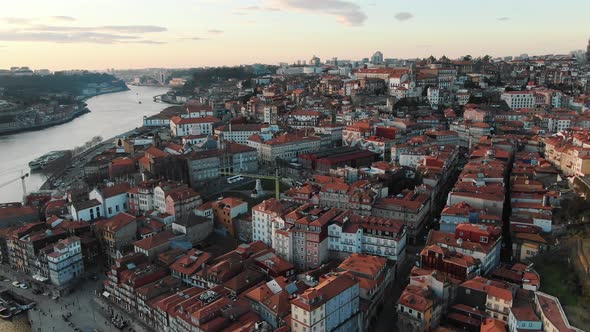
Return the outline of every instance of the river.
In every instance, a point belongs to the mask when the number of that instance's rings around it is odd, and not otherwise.
[[[67,123],[37,131],[25,132],[0,137],[0,202],[22,201],[22,188],[20,180],[6,185],[2,185],[20,176],[21,172],[29,172],[28,162],[50,151],[71,149],[88,141],[93,137],[99,135],[107,139],[142,125],[143,116],[153,115],[164,109],[168,105],[152,101],[154,96],[168,92],[166,88],[129,86],[130,90],[102,95],[91,98],[87,101],[88,107],[91,111]],[[34,173],[26,179],[26,188],[28,192],[38,190],[44,181],[44,177],[38,173]]]

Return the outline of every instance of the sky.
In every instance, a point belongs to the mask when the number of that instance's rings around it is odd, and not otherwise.
[[[265,63],[271,64],[308,60],[315,54],[323,60],[334,57],[359,60],[380,50],[386,58],[409,58],[445,55],[449,57],[490,55],[497,56],[528,54],[557,54],[585,48],[590,36],[590,22],[587,18],[590,7],[589,0],[496,0],[490,1],[476,0],[167,0],[10,0],[3,3],[0,13],[0,68],[27,66],[37,69],[115,69],[156,67],[177,68]]]

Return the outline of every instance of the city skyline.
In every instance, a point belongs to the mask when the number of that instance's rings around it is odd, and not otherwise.
[[[77,68],[86,69],[164,67],[171,68],[288,62],[307,59],[315,54],[323,60],[333,57],[344,59],[359,59],[371,56],[374,51],[381,50],[386,58],[409,58],[435,56],[457,57],[465,54],[501,56],[527,54],[561,54],[584,48],[588,39],[587,32],[578,28],[590,4],[569,0],[559,3],[565,8],[579,8],[566,15],[556,15],[553,6],[544,6],[545,1],[515,3],[502,0],[491,3],[465,3],[455,6],[427,0],[416,3],[377,1],[330,0],[321,2],[306,0],[216,1],[210,0],[192,1],[174,0],[162,5],[153,1],[127,1],[123,3],[112,0],[96,1],[55,1],[26,0],[6,4],[0,19],[0,67],[25,66],[55,70]]]

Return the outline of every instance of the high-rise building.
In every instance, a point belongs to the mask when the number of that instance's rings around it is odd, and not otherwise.
[[[378,65],[383,63],[383,53],[379,51],[378,51],[374,53],[371,58],[371,63],[374,64]]]
[[[586,52],[586,61],[589,62],[590,62],[590,39],[589,39]]]
[[[309,65],[312,66],[319,66],[321,62],[319,57],[318,57],[314,55],[309,62]]]

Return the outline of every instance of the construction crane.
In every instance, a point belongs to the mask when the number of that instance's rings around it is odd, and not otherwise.
[[[21,176],[10,180],[1,184],[0,183],[0,188],[4,187],[15,182],[19,180],[21,180],[22,189],[23,193],[23,197],[25,197],[27,193],[26,190],[25,177],[26,179],[29,175],[29,173],[25,173],[23,174],[21,170]]]
[[[230,176],[238,176],[254,178],[259,179],[264,179],[273,180],[275,183],[275,197],[278,201],[280,198],[280,182],[279,171],[277,167],[275,170],[275,176],[269,175],[252,174],[242,173],[220,172],[221,175]]]

